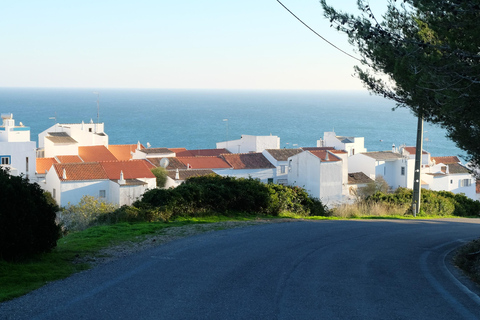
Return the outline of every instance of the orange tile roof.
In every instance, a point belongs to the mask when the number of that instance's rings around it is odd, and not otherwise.
[[[36,173],[43,174],[48,170],[50,169],[53,164],[57,163],[57,160],[54,158],[37,158],[36,161]]]
[[[415,155],[416,153],[416,147],[404,147],[405,150],[412,155]],[[427,154],[429,153],[424,150],[422,150],[422,154]]]
[[[188,150],[186,149],[179,149],[175,151],[174,150],[176,157],[194,157],[195,155]],[[173,151],[173,149],[169,149],[172,151]]]
[[[131,152],[135,152],[137,148],[137,144],[128,144],[126,145],[110,145],[108,146],[108,150],[114,155],[116,159],[121,161],[125,160],[129,160],[133,158],[132,157]],[[143,146],[141,146],[141,149],[143,149]]]
[[[76,155],[65,155],[63,156],[56,156],[56,160],[57,159],[59,163],[80,163],[84,161],[78,156]]]
[[[101,145],[102,146],[83,146],[78,148],[78,153],[81,158],[86,162],[112,161],[116,161],[117,159],[105,146]]]
[[[120,172],[122,171],[124,175],[124,179],[152,178],[156,178],[155,177],[144,160],[133,160],[129,161],[112,161],[100,162],[100,164],[105,171],[109,179],[114,180],[120,180]]]
[[[221,169],[232,168],[225,160],[218,157],[179,157],[181,158],[176,158],[191,169]]]
[[[459,157],[453,156],[445,156],[443,157],[431,157],[432,160],[435,160],[436,164],[442,163],[445,164],[453,164],[462,162],[457,158]]]
[[[58,163],[53,165],[56,172],[61,181],[72,181],[95,180],[107,180],[108,177],[105,171],[99,163],[91,162],[86,163],[68,163],[64,164],[62,163]],[[65,169],[66,179],[62,176]]]
[[[179,160],[179,158],[173,157],[168,157],[168,164],[166,169],[168,170],[181,169],[186,169],[186,165]],[[162,158],[151,158],[147,160],[152,163],[155,167],[157,167],[161,166],[160,163],[160,162]]]
[[[318,151],[311,150],[309,152],[321,159],[322,162],[334,162],[342,160],[337,156],[333,154],[329,153],[328,154],[328,160],[327,157],[327,150],[316,150]]]
[[[221,156],[235,169],[261,169],[276,168],[262,153],[246,153],[244,154],[225,154]]]

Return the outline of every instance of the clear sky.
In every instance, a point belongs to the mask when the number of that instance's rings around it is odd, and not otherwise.
[[[360,81],[352,76],[356,61],[333,48],[304,27],[275,0],[67,0],[0,0],[0,87],[75,87],[98,88],[175,88],[350,90],[363,89]],[[344,50],[354,53],[345,36],[332,29],[317,0],[283,0],[281,1],[315,30]],[[330,0],[330,4],[356,13],[356,0]],[[372,0],[371,5],[385,12],[386,0]]]

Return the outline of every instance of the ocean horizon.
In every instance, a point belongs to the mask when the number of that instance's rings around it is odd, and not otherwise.
[[[133,144],[139,142],[146,146],[147,142],[153,147],[200,149],[216,148],[216,142],[240,139],[241,135],[275,135],[280,137],[282,148],[317,146],[315,142],[323,136],[324,131],[333,131],[340,136],[364,137],[367,151],[391,150],[394,143],[397,148],[401,145],[414,146],[416,140],[417,118],[406,108],[395,108],[395,103],[364,91],[312,91],[290,90],[218,90],[196,89],[132,89],[6,88],[0,88],[0,113],[12,113],[17,124],[21,122],[31,128],[31,141],[38,141],[38,134],[57,123],[103,122],[111,144]],[[434,156],[461,155],[465,154],[445,137],[445,129],[426,123],[424,127],[424,148]],[[97,110],[97,95],[93,92],[99,92],[99,107]]]

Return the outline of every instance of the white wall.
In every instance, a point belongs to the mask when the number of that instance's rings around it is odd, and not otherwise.
[[[22,174],[29,178],[30,180],[35,179],[36,161],[36,143],[33,141],[27,141],[25,142],[0,142],[0,157],[8,157],[10,160],[10,165],[3,166],[11,169],[11,174],[16,175]]]
[[[376,175],[375,166],[375,159],[372,158],[363,154],[357,154],[350,156],[348,162],[348,172],[350,173],[361,172],[365,173],[368,177],[374,180]]]
[[[276,136],[262,136],[242,135],[240,140],[233,140],[224,142],[220,142],[216,143],[216,148],[221,149],[223,148],[228,150],[233,153],[239,153],[262,152],[266,149],[280,149],[280,138]]]
[[[78,155],[78,145],[77,143],[65,144],[54,144],[51,140],[47,139],[45,139],[44,144],[44,156],[45,158],[49,158],[57,156],[70,155]]]

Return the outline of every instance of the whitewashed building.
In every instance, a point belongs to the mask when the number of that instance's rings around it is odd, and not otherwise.
[[[225,168],[211,169],[217,174],[221,176],[230,176],[238,178],[250,178],[257,179],[264,183],[273,183],[276,171],[276,167],[261,153],[232,154],[224,154],[220,156],[229,166],[229,168]]]
[[[94,123],[91,121],[90,123],[64,124],[56,124],[42,132],[38,135],[39,147],[39,157],[53,157],[59,155],[78,155],[78,147],[85,146],[98,146],[102,145],[108,148],[108,136],[104,131],[104,123]]]
[[[382,151],[374,152],[358,153],[349,157],[348,171],[349,173],[362,172],[366,174],[369,178],[374,180],[378,176],[382,176],[390,187],[393,189],[397,189],[398,187],[413,188],[413,182],[415,163],[415,159],[403,151],[397,152],[393,150],[391,151]]]
[[[344,177],[343,161],[341,157],[328,150],[323,150],[315,151],[305,151],[289,157],[289,161],[288,184],[292,186],[297,186],[302,187],[313,197],[318,198],[327,205],[340,202],[344,199],[344,194],[345,190],[344,183],[349,184],[344,178],[348,179],[348,175]]]
[[[439,191],[443,190],[452,192],[456,194],[461,193],[474,200],[477,200],[476,189],[476,181],[471,171],[460,163],[460,160],[455,156],[451,156],[449,157],[432,157],[431,165],[422,168],[422,187],[430,190]]]
[[[13,114],[8,113],[6,114],[1,114],[2,122],[0,126],[0,165],[5,168],[7,168],[12,175],[23,175],[31,180],[35,175],[36,144],[34,141],[30,141],[30,127],[24,126],[20,121],[19,125],[15,125],[15,121],[13,118]]]
[[[84,195],[90,195],[110,203],[120,205],[130,205],[148,189],[152,189],[156,187],[156,179],[150,170],[146,161],[140,160],[134,161],[118,161],[96,162],[72,163],[54,163],[51,168],[46,174],[45,179],[45,189],[50,192],[60,206],[65,206],[69,204],[76,205]]]
[[[265,149],[262,153],[269,162],[271,162],[276,168],[273,182],[278,184],[287,185],[288,183],[288,175],[289,157],[290,157],[304,151],[301,149]]]
[[[262,152],[266,149],[280,149],[280,138],[277,136],[262,136],[242,135],[241,139],[216,143],[216,149],[226,149],[232,153],[239,153]]]
[[[358,153],[364,153],[368,151],[364,146],[364,137],[356,137],[338,136],[333,132],[324,132],[324,138],[317,141],[317,147],[332,147],[338,150],[345,150],[349,157]]]

